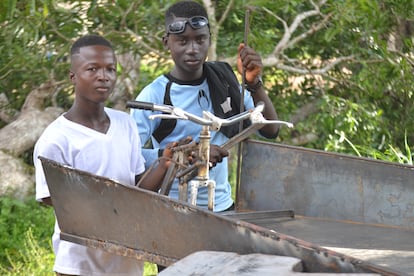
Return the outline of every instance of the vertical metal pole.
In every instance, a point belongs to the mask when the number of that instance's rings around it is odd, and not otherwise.
[[[212,191],[210,184],[209,177],[209,167],[210,141],[211,137],[210,135],[210,131],[208,126],[203,126],[202,131],[200,134],[199,151],[199,156],[204,165],[198,168],[198,174],[195,181],[200,181],[197,183],[202,183],[208,186],[209,190],[208,195],[208,209],[213,211],[214,207],[215,186]],[[197,190],[195,195],[197,198]],[[198,191],[198,186],[197,189]]]
[[[203,126],[201,132],[199,136],[200,141],[199,144],[199,157],[203,163],[203,166],[199,166],[197,178],[204,181],[209,179],[209,166],[210,140],[211,136],[210,135],[209,127],[207,126]]]
[[[240,183],[241,172],[242,152],[242,141],[238,144],[237,151],[237,158],[236,179],[236,205],[238,201],[237,199]],[[246,8],[244,27],[244,44],[246,48],[248,45],[249,19],[250,17],[250,10]],[[246,82],[246,71],[244,67],[243,66],[242,73],[242,89],[240,107],[240,112],[244,112],[244,98]],[[239,125],[239,131],[240,133],[243,129],[243,121],[241,121]]]

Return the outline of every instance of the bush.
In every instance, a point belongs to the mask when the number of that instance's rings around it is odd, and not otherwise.
[[[51,243],[54,221],[53,209],[42,207],[33,199],[22,201],[6,197],[1,197],[0,202],[0,246],[3,250],[0,251],[0,274],[5,275],[44,275],[53,274],[51,267],[52,267],[54,258]]]
[[[20,251],[16,254],[14,254],[14,258],[8,257],[8,266],[6,267],[0,264],[0,273],[5,276],[12,275],[43,275],[47,276],[56,274],[52,270],[54,260],[54,256],[51,247],[51,241],[47,247],[42,247],[38,241],[33,235],[32,229],[30,229],[25,233],[25,237],[23,240],[24,244]]]

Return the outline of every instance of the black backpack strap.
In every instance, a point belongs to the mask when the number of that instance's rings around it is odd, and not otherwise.
[[[153,133],[153,136],[158,142],[159,143],[173,131],[177,123],[177,119],[161,119],[160,125],[157,128]],[[165,90],[164,99],[164,104],[168,105],[172,105],[170,94],[171,84],[172,86],[172,82],[170,79],[166,86]]]
[[[222,118],[229,118],[241,112],[240,107],[241,96],[240,89],[240,84],[230,65],[227,63],[214,61],[216,62],[207,62],[204,64],[204,68],[208,83],[215,116]],[[222,126],[220,131],[229,138],[231,138],[239,132],[239,124],[235,124],[228,126]],[[224,111],[221,104],[226,101],[228,97],[231,98],[231,109],[227,111]],[[243,120],[243,128],[250,126],[250,120]]]

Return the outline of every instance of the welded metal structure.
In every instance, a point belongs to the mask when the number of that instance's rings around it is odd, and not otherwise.
[[[237,188],[236,212],[218,214],[151,192],[119,183],[65,166],[46,159],[42,161],[63,239],[167,266],[194,252],[207,250],[235,252],[241,254],[260,253],[296,257],[302,260],[305,272],[364,273],[378,273],[382,275],[408,275],[414,271],[414,213],[414,167],[383,162],[256,141],[243,142],[243,156],[241,182]]]
[[[294,209],[295,213],[305,216],[345,220],[363,223],[396,226],[409,229],[414,229],[414,166],[393,163],[352,156],[278,144],[255,141],[244,143],[242,181],[238,190],[238,209],[263,210]]]

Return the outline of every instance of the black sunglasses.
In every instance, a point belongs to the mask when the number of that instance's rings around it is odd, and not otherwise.
[[[199,29],[209,25],[208,20],[208,19],[202,16],[196,16],[189,18],[190,19],[176,21],[168,25],[168,34],[176,34],[183,33],[185,30],[187,22],[193,29]]]

